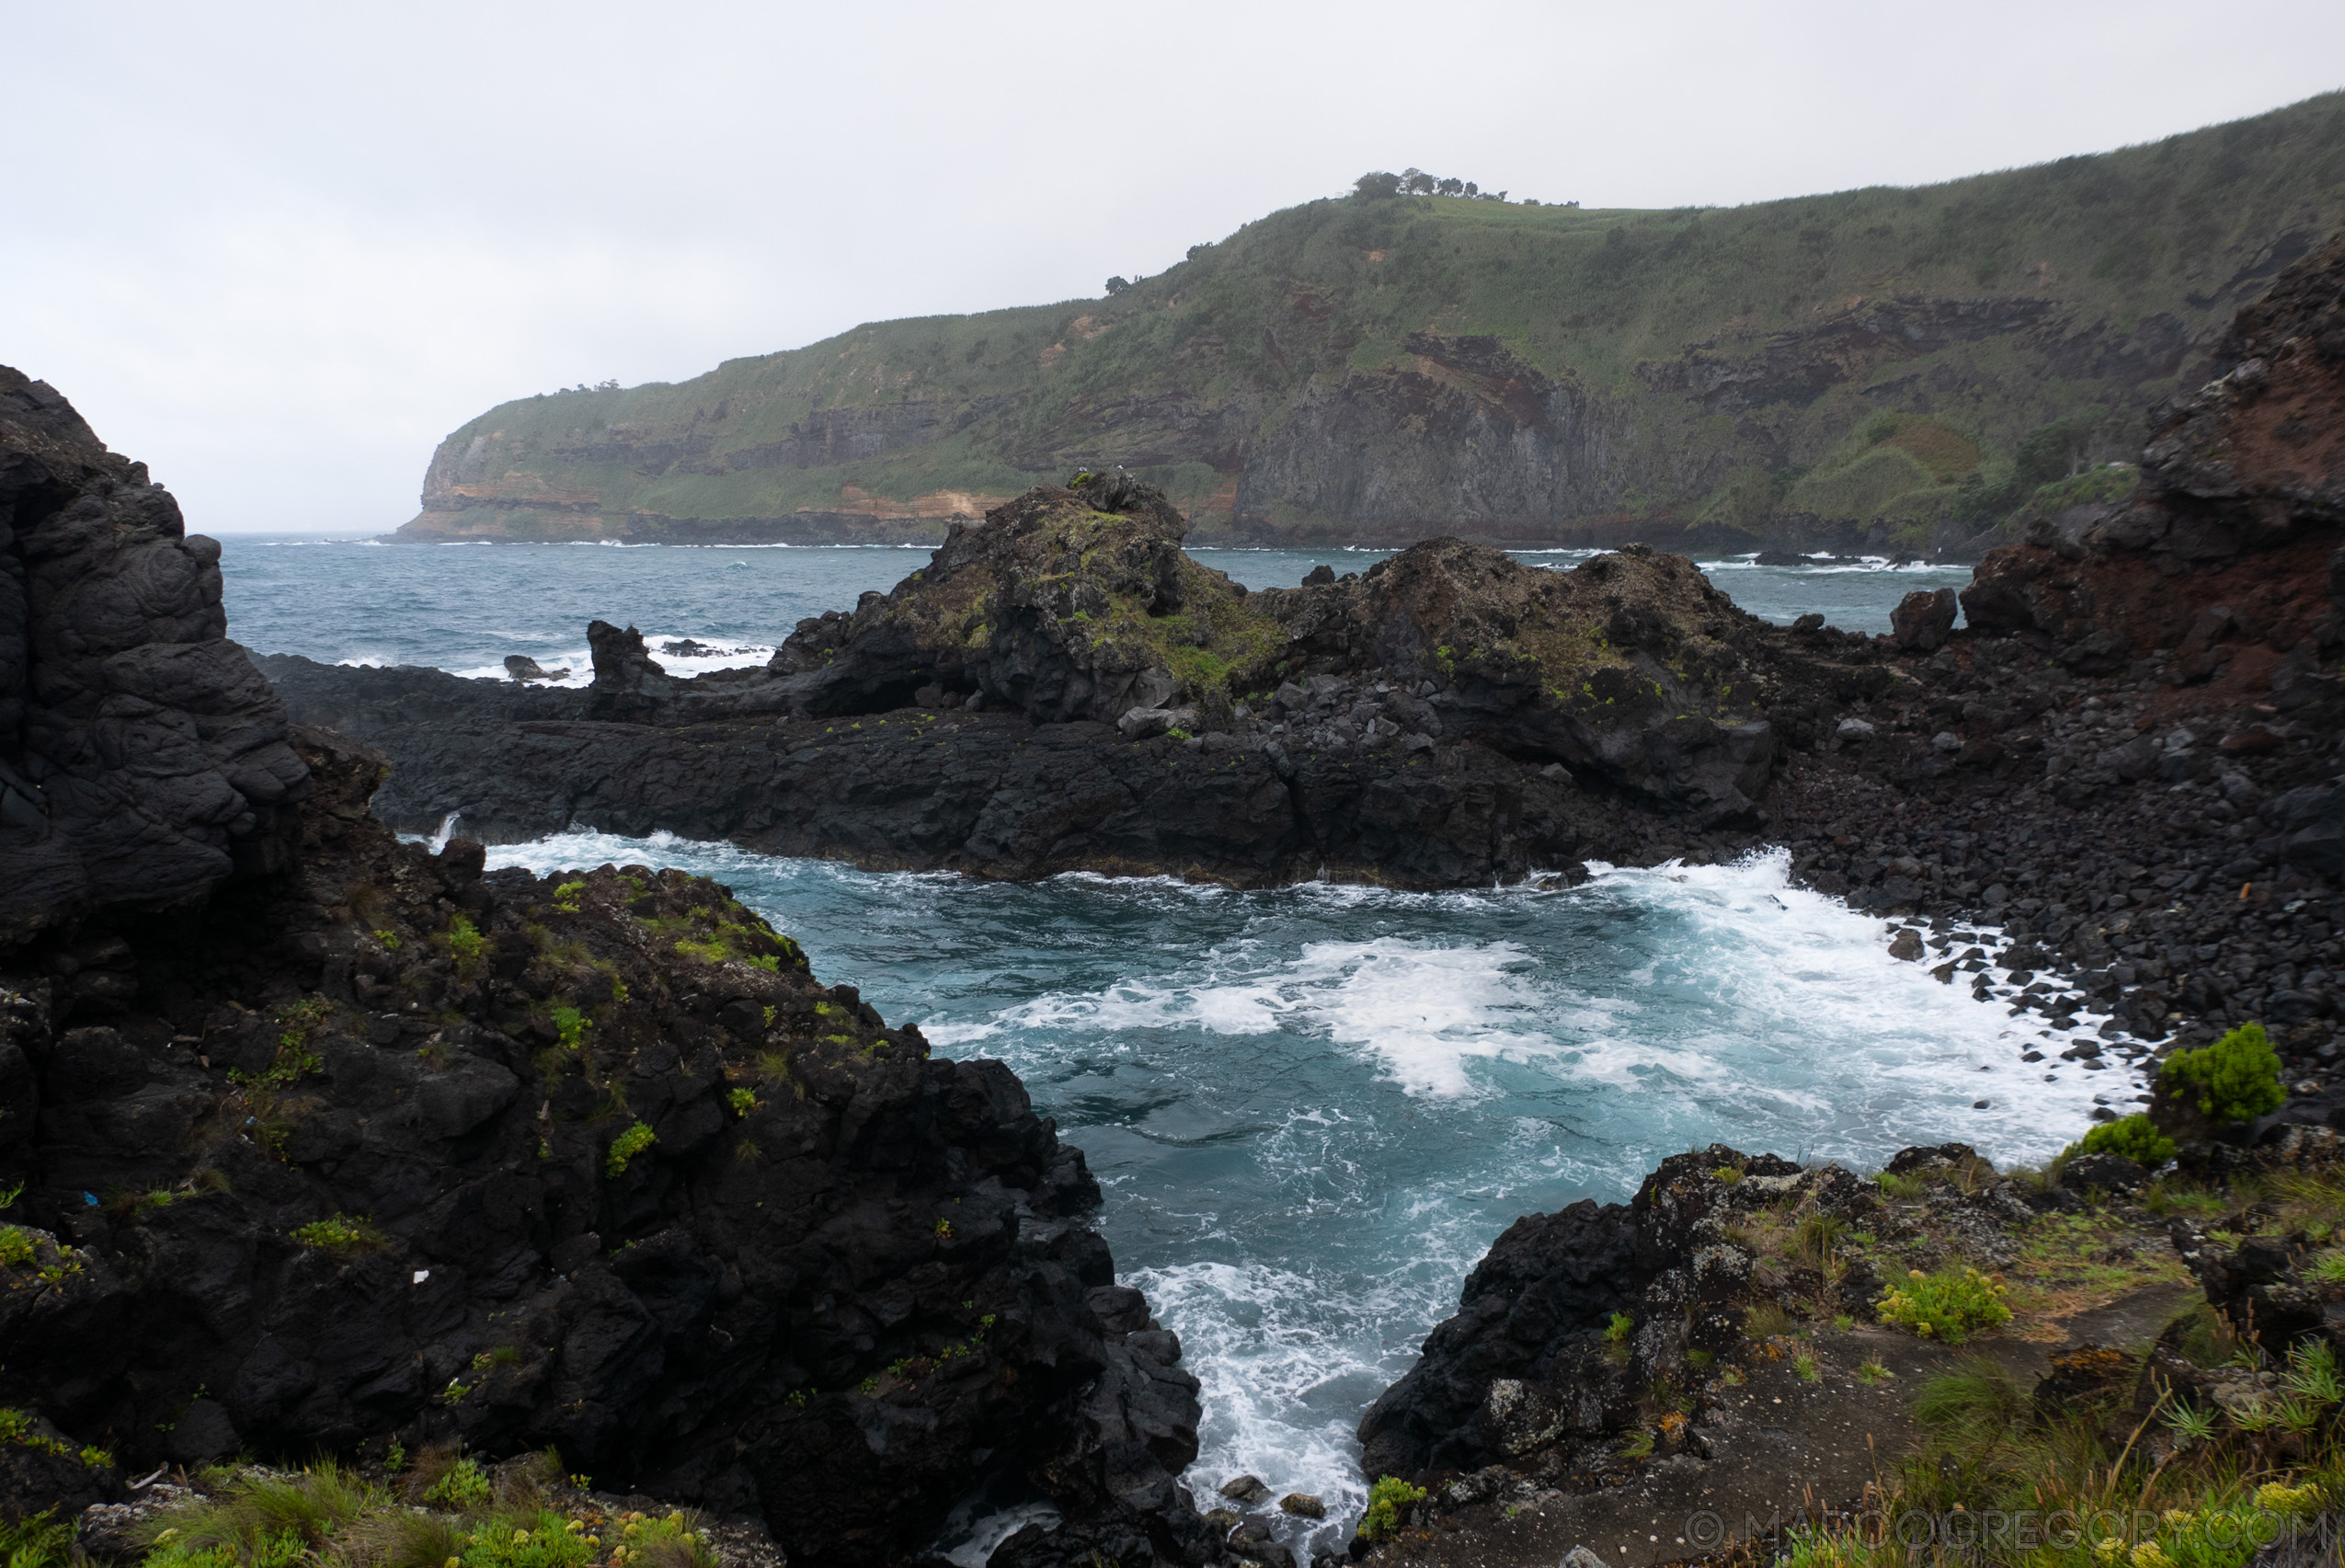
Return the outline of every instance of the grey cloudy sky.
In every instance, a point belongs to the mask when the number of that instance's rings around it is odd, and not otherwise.
[[[580,382],[685,379],[729,357],[803,345],[864,320],[1092,296],[1109,272],[1151,273],[1268,211],[1342,190],[1363,169],[1416,165],[1525,195],[1601,207],[1730,203],[1881,183],[1914,184],[2142,141],[2296,101],[2345,80],[2345,6],[2328,0],[1975,4],[560,4],[189,5],[0,0],[14,157],[0,188],[0,358],[63,389],[115,449],[147,460],[200,530],[392,528],[413,513],[423,466],[440,435],[499,400]]]

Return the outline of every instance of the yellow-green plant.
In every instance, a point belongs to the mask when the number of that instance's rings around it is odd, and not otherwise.
[[[2012,1315],[2003,1298],[2006,1287],[1998,1277],[1982,1276],[1974,1267],[1949,1268],[1927,1275],[1917,1269],[1909,1270],[1907,1282],[1892,1288],[1878,1303],[1879,1320],[1884,1323],[1909,1328],[1919,1336],[1959,1345],[1973,1332],[2006,1323]]]
[[[1428,1494],[1424,1489],[1415,1486],[1398,1477],[1379,1477],[1371,1486],[1368,1504],[1358,1527],[1358,1533],[1372,1541],[1388,1539],[1399,1530],[1403,1511],[1424,1500]]]
[[[328,1218],[305,1224],[292,1231],[292,1238],[303,1244],[341,1257],[379,1250],[387,1243],[378,1229],[364,1216],[352,1217],[337,1212]]]
[[[606,1174],[613,1178],[623,1173],[633,1159],[653,1146],[657,1140],[656,1132],[646,1124],[639,1120],[614,1139],[606,1159]]]
[[[424,1501],[460,1510],[475,1507],[488,1501],[492,1489],[489,1480],[474,1459],[463,1458],[456,1460],[425,1493]]]

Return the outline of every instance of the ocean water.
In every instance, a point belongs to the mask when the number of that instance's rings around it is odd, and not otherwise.
[[[1003,1059],[1091,1163],[1107,1195],[1100,1220],[1124,1277],[1145,1290],[1203,1384],[1202,1454],[1188,1479],[1202,1493],[1241,1472],[1327,1499],[1330,1523],[1275,1518],[1298,1551],[1339,1548],[1365,1503],[1352,1433],[1364,1408],[1406,1368],[1490,1242],[1516,1218],[1586,1197],[1624,1199],[1660,1157],[1715,1141],[1874,1169],[1899,1147],[1960,1138],[2001,1162],[2040,1162],[2081,1133],[2097,1102],[2128,1102],[2141,1086],[2122,1070],[2088,1072],[2056,1059],[2068,1037],[1886,956],[1890,926],[1790,885],[1780,852],[1726,866],[1598,871],[1584,884],[1415,894],[1319,883],[1264,893],[1077,875],[1021,887],[936,875],[879,875],[681,840],[580,833],[489,851],[492,866],[673,865],[711,876],[805,944],[818,975],[853,981],[887,1017],[918,1023],[941,1054]],[[1964,930],[1958,948],[1996,945],[1994,932]]]
[[[578,833],[491,850],[491,864],[677,866],[712,876],[804,944],[823,979],[854,983],[889,1019],[918,1022],[940,1053],[1002,1058],[1091,1163],[1107,1194],[1100,1221],[1124,1276],[1146,1290],[1204,1384],[1203,1452],[1189,1479],[1201,1493],[1244,1471],[1329,1501],[1325,1525],[1272,1516],[1298,1551],[1339,1547],[1365,1502],[1351,1434],[1364,1408],[1404,1370],[1490,1242],[1517,1217],[1587,1197],[1623,1199],[1659,1157],[1711,1142],[1871,1166],[1906,1144],[1965,1139],[1999,1162],[2042,1160],[2080,1133],[2098,1102],[2125,1105],[2141,1087],[2129,1073],[2064,1063],[2041,1021],[1887,957],[1890,925],[1790,884],[1781,853],[1717,867],[1596,868],[1585,882],[1419,894],[1322,884],[1254,892],[1078,875],[1013,886],[761,856],[726,845]],[[232,634],[262,650],[488,672],[509,651],[584,670],[584,621],[602,617],[762,658],[796,619],[892,583],[925,558],[917,551],[362,545],[231,538],[223,555]],[[1876,629],[1902,592],[1961,579],[1948,571],[1779,569],[1722,562],[1713,579],[1778,621],[1817,607],[1842,625]],[[1207,558],[1253,586],[1293,583],[1321,556],[1289,552],[1214,552]],[[1995,932],[1964,928],[1953,952],[2000,945]],[[1356,570],[1373,555],[1341,551],[1329,564]]]

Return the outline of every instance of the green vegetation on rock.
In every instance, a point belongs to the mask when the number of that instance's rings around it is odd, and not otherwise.
[[[1368,1504],[1358,1527],[1358,1534],[1371,1540],[1386,1539],[1398,1531],[1403,1512],[1426,1499],[1427,1492],[1398,1477],[1385,1476],[1375,1481],[1370,1489]]]
[[[2122,1157],[2153,1171],[2175,1157],[2176,1142],[2158,1131],[2146,1113],[2134,1113],[2113,1121],[2098,1125],[2063,1152],[2063,1160],[2087,1154],[2106,1153]]]
[[[606,1159],[606,1174],[614,1178],[623,1173],[634,1158],[657,1143],[657,1135],[646,1123],[637,1121],[620,1135],[612,1145]]]
[[[2231,1030],[2209,1047],[2175,1055],[2167,1061],[2157,1078],[2158,1089],[2221,1125],[2249,1121],[2279,1108],[2287,1096],[2280,1077],[2280,1061],[2261,1024],[2250,1022]]]

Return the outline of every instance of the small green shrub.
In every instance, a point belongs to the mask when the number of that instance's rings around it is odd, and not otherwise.
[[[2332,1248],[2323,1252],[2305,1265],[2302,1271],[2306,1279],[2320,1285],[2345,1286],[2345,1249]],[[5,1236],[0,1236],[0,1247],[5,1247]],[[0,1261],[5,1261],[5,1253],[0,1251]]]
[[[349,1217],[338,1212],[328,1218],[303,1225],[292,1232],[292,1238],[306,1246],[325,1251],[337,1257],[347,1257],[361,1253],[379,1250],[386,1244],[385,1239],[365,1216]]]
[[[489,1480],[473,1459],[465,1458],[456,1460],[423,1495],[426,1502],[458,1510],[476,1507],[487,1502],[493,1491]]]
[[[1371,1486],[1368,1504],[1358,1528],[1358,1534],[1371,1540],[1387,1539],[1400,1529],[1402,1512],[1427,1498],[1427,1492],[1397,1477],[1386,1476],[1378,1479]]]
[[[1910,1269],[1907,1283],[1891,1289],[1877,1305],[1881,1322],[1909,1328],[1919,1336],[1959,1345],[1974,1330],[1996,1326],[2009,1320],[2011,1312],[2002,1299],[2005,1288],[1999,1279],[1981,1276],[1975,1268],[1948,1268],[1930,1276]]]
[[[587,889],[587,883],[582,880],[574,880],[557,885],[554,896],[555,908],[565,912],[573,913],[579,912],[582,898]]]
[[[1617,1345],[1625,1344],[1633,1333],[1633,1320],[1629,1314],[1622,1312],[1612,1312],[1604,1336],[1607,1343]]]
[[[19,1226],[0,1227],[0,1266],[22,1266],[33,1262],[38,1253],[30,1235]]]
[[[466,915],[459,913],[452,916],[444,936],[445,945],[461,966],[469,966],[476,962],[486,954],[488,944],[487,939]]]
[[[1730,1187],[1738,1185],[1744,1177],[1745,1172],[1740,1167],[1730,1165],[1721,1165],[1710,1173],[1714,1179]]]
[[[2146,1113],[2136,1113],[2093,1127],[2064,1151],[2061,1157],[2064,1161],[2086,1154],[2107,1153],[2128,1159],[2148,1170],[2156,1170],[2173,1158],[2178,1145],[2157,1130]]]
[[[574,1007],[564,1005],[553,1008],[550,1017],[556,1029],[560,1044],[565,1049],[577,1050],[581,1047],[586,1031],[592,1025],[581,1011]]]
[[[756,1107],[758,1103],[752,1091],[744,1086],[729,1091],[727,1097],[728,1104],[737,1116],[747,1117]]]
[[[2158,1132],[2146,1113],[2137,1112],[2113,1122],[2095,1126],[2074,1147],[2080,1153],[2110,1153],[2120,1155],[2153,1170],[2171,1160],[2177,1148],[2173,1140]]]
[[[1769,1301],[1744,1309],[1744,1332],[1749,1338],[1764,1340],[1790,1333],[1794,1327],[1788,1312],[1779,1305]]]
[[[606,1161],[606,1174],[615,1178],[626,1171],[631,1161],[656,1143],[656,1135],[646,1123],[637,1121],[616,1139],[610,1149]]]
[[[1819,1366],[1813,1356],[1802,1352],[1794,1358],[1794,1371],[1801,1379],[1813,1382],[1820,1380],[1821,1375]]]
[[[2224,1124],[2249,1121],[2279,1108],[2287,1096],[2280,1080],[2280,1062],[2260,1023],[2248,1023],[2231,1030],[2211,1046],[2170,1057],[2159,1075],[2158,1085],[2172,1095],[2194,1104],[2200,1113]]]

